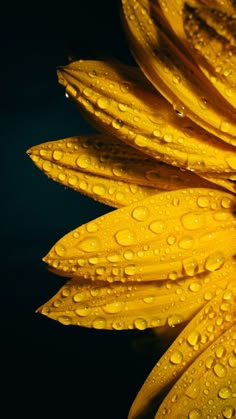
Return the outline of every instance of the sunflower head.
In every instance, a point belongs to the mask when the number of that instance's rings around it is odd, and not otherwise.
[[[51,299],[37,310],[62,324],[115,330],[172,327],[182,324],[186,326],[151,372],[131,407],[129,419],[173,417],[178,419],[217,418],[233,418],[236,414],[236,311],[236,217],[236,148],[236,78],[234,69],[236,64],[236,9],[233,1],[186,1],[122,0],[122,20],[131,50],[138,65],[133,67],[114,61],[76,61],[58,69],[58,79],[81,112],[97,130],[97,134],[71,137],[34,146],[28,152],[35,164],[50,178],[116,209],[69,232],[55,244],[43,259],[52,271],[70,279]]]

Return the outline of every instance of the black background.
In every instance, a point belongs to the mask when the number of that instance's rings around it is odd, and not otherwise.
[[[34,166],[25,151],[33,145],[46,141],[92,132],[92,128],[80,116],[73,102],[66,100],[63,87],[57,83],[56,66],[68,64],[68,57],[97,59],[112,56],[128,63],[132,61],[122,29],[119,13],[119,0],[91,0],[86,2],[64,2],[60,5],[36,3],[14,5],[10,3],[2,15],[1,84],[1,181],[2,239],[1,254],[1,365],[2,403],[7,402],[7,417],[13,417],[13,411],[22,417],[60,417],[125,419],[132,400],[163,349],[158,349],[160,342],[144,341],[150,337],[149,332],[120,332],[93,330],[64,326],[39,314],[35,314],[35,309],[53,295],[62,284],[62,280],[47,272],[41,259],[58,239],[72,229],[106,212],[112,210],[50,180]]]

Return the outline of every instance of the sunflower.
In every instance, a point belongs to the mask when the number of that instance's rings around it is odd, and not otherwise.
[[[83,114],[97,130],[97,134],[67,138],[34,146],[28,152],[34,163],[50,178],[116,209],[69,232],[54,245],[44,259],[52,271],[70,279],[55,296],[37,310],[43,314],[64,324],[115,330],[184,326],[181,332],[153,369],[138,394],[130,410],[129,419],[149,417],[189,419],[206,418],[233,418],[236,414],[236,223],[235,215],[236,167],[236,8],[233,0],[166,1],[156,0],[123,0],[121,9],[124,28],[137,65],[132,67],[116,61],[78,60],[58,69],[58,79]]]

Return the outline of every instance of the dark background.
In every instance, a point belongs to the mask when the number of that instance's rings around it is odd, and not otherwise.
[[[13,5],[9,4],[2,16],[1,81],[1,179],[2,241],[1,254],[1,365],[0,376],[3,392],[2,402],[7,404],[7,417],[12,417],[13,412],[17,411],[17,417],[60,417],[125,419],[131,403],[142,383],[161,353],[158,341],[150,343],[150,332],[120,332],[93,330],[64,326],[39,314],[35,314],[35,309],[53,295],[62,284],[62,280],[47,271],[41,259],[58,239],[72,229],[112,209],[107,207],[53,182],[37,169],[26,154],[26,150],[33,145],[46,141],[92,132],[92,128],[81,118],[73,102],[66,100],[63,87],[57,83],[56,66],[68,64],[68,57],[97,59],[112,56],[128,63],[132,63],[120,22],[119,1],[111,0],[91,0],[86,2],[65,2],[56,6],[39,3]]]

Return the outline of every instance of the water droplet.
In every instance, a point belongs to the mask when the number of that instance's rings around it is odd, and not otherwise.
[[[136,320],[135,318],[134,324],[135,328],[140,329],[138,330],[143,330],[147,328],[148,324],[147,326],[147,321],[145,319],[141,318],[137,318]]]
[[[79,93],[79,89],[76,88],[69,84],[67,84],[66,89],[66,97],[69,98],[77,98],[80,92]]]
[[[69,177],[68,182],[69,185],[74,186],[76,185],[78,178],[77,180],[77,176],[73,175]]]
[[[167,242],[169,245],[173,245],[176,241],[176,237],[174,236],[168,236],[167,241]]]
[[[96,223],[93,221],[89,222],[86,226],[86,230],[90,233],[96,232],[98,229],[98,227],[97,223]]]
[[[106,325],[106,320],[102,318],[99,318],[95,319],[92,323],[92,327],[96,329],[105,329]]]
[[[198,270],[198,264],[197,260],[196,260],[192,258],[187,258],[183,260],[183,267],[185,271],[186,275],[191,276],[193,276],[197,274]]]
[[[157,138],[160,138],[162,133],[161,134],[161,130],[157,129],[156,128],[153,132],[153,136]]]
[[[189,286],[189,290],[193,292],[197,292],[200,291],[201,287],[201,282],[199,281],[197,282],[192,282]]]
[[[101,244],[97,237],[89,237],[82,240],[78,243],[78,248],[83,251],[88,252],[95,252],[99,250],[101,246]]]
[[[160,220],[155,220],[157,221],[153,221],[149,226],[150,229],[153,233],[160,234],[164,231],[165,227],[165,226],[164,222]]]
[[[148,297],[144,297],[143,300],[146,304],[150,304],[154,302],[155,300],[155,296],[146,296]]]
[[[112,324],[112,328],[116,330],[120,330],[124,329],[124,325],[123,322],[119,321],[114,321]]]
[[[123,255],[126,260],[132,260],[134,257],[134,252],[131,250],[126,250]]]
[[[183,355],[181,351],[177,350],[174,352],[173,353],[170,358],[170,362],[173,364],[179,364],[181,363],[183,359]]]
[[[124,273],[129,276],[131,276],[135,275],[136,271],[136,266],[134,265],[129,265],[124,268]]]
[[[79,292],[80,293],[76,293],[73,297],[73,299],[76,303],[77,302],[83,301],[86,297],[85,293]]]
[[[64,180],[65,182],[66,177],[67,176],[63,173],[59,173],[58,175],[58,179],[63,182]]]
[[[198,196],[197,203],[200,208],[205,208],[209,207],[210,203],[209,198],[205,196],[200,196],[199,198]]]
[[[120,103],[118,105],[119,110],[123,112],[127,111],[128,107],[126,104]]]
[[[208,356],[205,361],[205,365],[207,369],[210,369],[214,366],[215,362],[215,358],[212,356]]]
[[[228,363],[230,367],[235,368],[236,368],[236,355],[232,354],[234,355],[230,355],[228,359]]]
[[[109,303],[104,306],[103,309],[106,313],[113,314],[121,312],[124,308],[125,305],[124,302],[112,302],[114,303]]]
[[[236,412],[233,406],[225,406],[222,411],[223,418],[225,419],[229,419],[233,418]]]
[[[97,184],[93,186],[92,189],[93,193],[95,193],[97,195],[102,196],[106,194],[106,189],[104,185],[102,184]]]
[[[112,122],[112,127],[117,130],[121,129],[124,125],[124,122],[122,120],[118,119],[114,119]]]
[[[188,345],[194,346],[199,342],[200,338],[200,333],[196,331],[192,331],[188,336],[187,341],[190,344]]]
[[[215,351],[215,354],[218,359],[224,356],[226,352],[225,348],[223,348],[225,347],[221,345],[217,347]]]
[[[64,256],[65,254],[66,249],[65,246],[59,243],[55,245],[55,252],[56,252],[58,256]]]
[[[105,97],[100,97],[99,99],[98,97],[97,104],[100,109],[105,109],[109,107],[110,103],[109,99],[108,99]]]
[[[212,272],[217,270],[221,268],[223,265],[225,261],[225,258],[222,252],[215,252],[207,257],[205,264],[205,269]]]
[[[75,311],[77,315],[81,317],[85,317],[89,315],[91,310],[90,309],[89,307],[80,307],[82,308],[77,308]]]
[[[164,141],[168,143],[172,142],[173,138],[172,134],[164,134],[163,139]]]
[[[115,234],[115,238],[118,244],[122,245],[123,246],[128,246],[134,244],[136,241],[136,236],[134,232],[127,228],[119,231]]]
[[[222,386],[219,391],[218,394],[218,396],[222,399],[229,399],[227,398],[231,397],[232,391],[231,393],[231,389],[227,386]]]
[[[190,212],[185,214],[181,217],[181,221],[184,228],[188,230],[192,230],[201,229],[204,227],[205,223],[205,215],[201,213],[195,212]]]
[[[227,197],[223,197],[225,198],[222,198],[221,202],[221,206],[225,209],[229,209],[232,205],[232,203],[233,203],[231,199]]]
[[[188,419],[200,419],[202,418],[202,414],[200,410],[196,408],[192,409],[190,412],[189,410]]]
[[[91,160],[90,156],[89,156],[85,154],[81,154],[77,159],[76,162],[77,166],[81,168],[85,169],[91,165]]]
[[[49,161],[45,161],[42,166],[42,169],[47,172],[50,172],[52,170],[53,166],[51,162]]]
[[[216,363],[213,368],[213,370],[216,376],[220,378],[221,378],[225,377],[226,373],[226,369],[225,366],[219,363]]]
[[[60,150],[54,150],[53,155],[53,159],[57,161],[61,160],[63,156],[63,152]]]
[[[58,319],[58,321],[64,325],[68,325],[72,324],[72,319],[68,316],[59,316]]]
[[[147,207],[143,206],[138,206],[133,210],[132,215],[133,218],[138,221],[143,221],[148,217],[149,213],[149,209]]]

